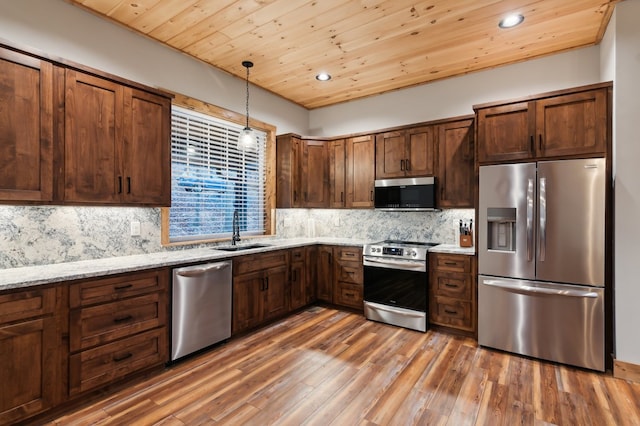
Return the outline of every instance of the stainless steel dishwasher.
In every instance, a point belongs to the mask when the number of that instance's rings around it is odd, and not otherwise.
[[[172,361],[229,338],[231,334],[232,308],[232,261],[226,261],[173,269],[172,294],[172,348],[171,357]]]

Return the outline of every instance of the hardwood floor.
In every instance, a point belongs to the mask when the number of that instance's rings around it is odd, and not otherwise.
[[[510,355],[478,347],[472,339],[432,331],[421,333],[369,321],[358,315],[323,307],[312,307],[247,336],[233,340],[209,352],[181,362],[149,380],[137,383],[47,423],[51,425],[125,424],[130,425],[204,425],[208,424],[259,425],[277,424],[282,425],[515,425],[640,425],[640,385],[606,375]]]

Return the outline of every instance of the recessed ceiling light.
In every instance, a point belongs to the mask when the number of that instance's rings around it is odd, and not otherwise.
[[[329,73],[322,72],[318,74],[317,74],[315,78],[320,81],[327,81],[331,79],[331,75],[327,74]]]
[[[523,22],[524,18],[524,16],[520,14],[511,14],[502,19],[499,23],[499,27],[502,28],[511,28],[516,26]]]

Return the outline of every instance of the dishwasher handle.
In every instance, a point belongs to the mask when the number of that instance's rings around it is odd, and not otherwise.
[[[219,271],[231,267],[231,262],[220,262],[218,263],[214,263],[191,268],[187,268],[175,270],[178,276],[189,277],[199,277],[213,271]]]

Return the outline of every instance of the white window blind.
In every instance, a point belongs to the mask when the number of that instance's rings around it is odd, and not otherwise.
[[[266,132],[256,131],[258,144],[256,151],[242,151],[237,148],[238,135],[244,126],[229,122],[190,110],[172,106],[172,140],[171,144],[172,184],[171,188],[172,202],[169,212],[169,238],[172,242],[230,237],[232,233],[232,219],[234,210],[238,210],[241,232],[245,235],[262,235],[265,231],[265,194],[266,172],[265,162],[266,144]]]

